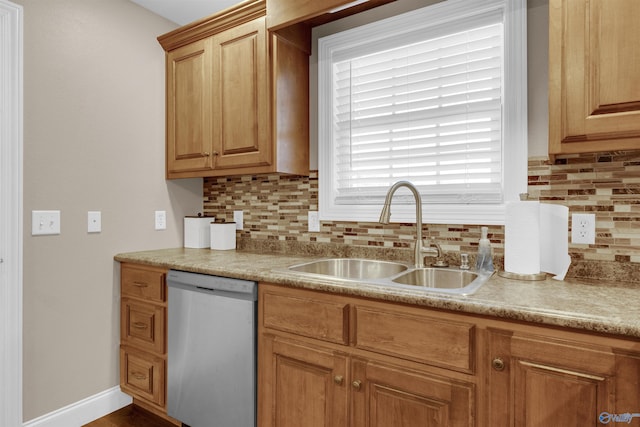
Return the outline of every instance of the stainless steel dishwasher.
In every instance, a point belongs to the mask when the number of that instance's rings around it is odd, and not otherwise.
[[[167,368],[167,414],[191,427],[256,427],[256,335],[257,283],[250,281],[171,270],[167,274],[168,294],[168,345]]]

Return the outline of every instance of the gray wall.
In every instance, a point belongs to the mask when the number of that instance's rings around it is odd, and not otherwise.
[[[155,38],[177,26],[125,0],[13,0],[25,7],[24,114],[24,421],[29,420],[118,385],[119,296],[118,265],[112,260],[116,252],[182,246],[182,216],[200,211],[202,204],[202,180],[164,181],[164,53]],[[61,236],[30,236],[32,209],[61,209]],[[87,234],[87,213],[90,209],[102,211],[102,234]],[[168,230],[154,231],[154,210],[167,210]]]

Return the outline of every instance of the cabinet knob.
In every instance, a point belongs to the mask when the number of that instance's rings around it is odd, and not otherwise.
[[[210,155],[210,153],[208,152],[204,152],[202,155],[205,157],[209,157]]]
[[[492,364],[493,369],[497,371],[501,371],[504,370],[505,366],[505,362],[500,358],[498,357],[493,359]]]
[[[361,389],[362,383],[360,380],[356,380],[352,382],[352,385],[354,389],[359,391]]]
[[[339,375],[335,375],[333,381],[334,379],[334,383],[338,385],[342,385],[344,381],[344,380],[343,376]]]
[[[214,151],[213,154],[214,156],[218,156],[219,154],[219,152],[218,151]]]

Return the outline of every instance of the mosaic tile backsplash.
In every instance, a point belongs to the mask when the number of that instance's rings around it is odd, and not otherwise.
[[[563,156],[552,164],[545,158],[530,158],[528,165],[529,196],[542,202],[567,205],[571,213],[594,213],[596,217],[596,243],[592,245],[568,245],[573,262],[567,276],[589,278],[616,278],[627,281],[640,281],[640,151]],[[268,175],[209,178],[204,179],[203,203],[204,215],[222,217],[232,220],[234,210],[244,210],[244,230],[238,232],[238,248],[259,247],[292,251],[313,244],[325,247],[376,250],[384,257],[411,260],[411,247],[415,237],[415,224],[396,224],[382,225],[375,222],[322,222],[320,233],[308,233],[307,212],[318,210],[318,173],[313,171],[309,177]],[[480,225],[440,225],[424,224],[424,236],[436,238],[452,263],[456,263],[460,252],[475,254],[480,233]],[[494,251],[495,264],[500,268],[503,264],[504,226],[489,226],[489,235]]]

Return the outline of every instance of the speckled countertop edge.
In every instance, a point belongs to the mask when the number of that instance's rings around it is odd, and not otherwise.
[[[465,296],[383,286],[363,282],[336,280],[302,276],[285,271],[286,267],[318,257],[238,251],[216,251],[204,249],[174,248],[117,254],[113,259],[117,261],[138,263],[165,268],[258,281],[268,282],[295,287],[411,304],[434,308],[563,327],[636,338],[640,338],[640,287],[630,284],[574,279],[559,281],[548,278],[543,281],[522,281],[506,279],[494,274],[492,278],[472,295]]]

